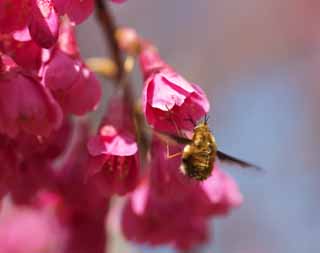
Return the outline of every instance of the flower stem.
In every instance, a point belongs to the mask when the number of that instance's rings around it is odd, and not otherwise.
[[[124,62],[121,55],[121,51],[117,42],[116,37],[115,39],[116,25],[114,19],[109,6],[108,5],[105,0],[96,0],[96,5],[95,3],[96,9],[96,16],[99,23],[103,31],[107,41],[109,42],[109,47],[111,51],[112,57],[117,67],[117,71],[115,80],[116,80],[119,85],[122,79],[123,80],[125,74],[124,67]]]

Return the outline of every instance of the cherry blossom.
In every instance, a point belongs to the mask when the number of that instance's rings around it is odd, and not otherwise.
[[[139,166],[138,149],[134,133],[134,128],[131,116],[130,107],[129,109],[122,98],[113,98],[109,103],[109,107],[106,116],[101,125],[98,135],[90,139],[88,146],[89,153],[92,157],[89,169],[89,177],[92,176],[105,194],[113,194],[111,193],[123,194],[133,190],[137,184],[139,177]]]
[[[144,86],[142,100],[144,113],[149,124],[153,126],[155,129],[163,131],[169,131],[177,134],[177,129],[181,129],[192,130],[194,126],[191,121],[195,122],[204,116],[209,110],[209,104],[205,94],[199,86],[190,83],[177,73],[161,59],[157,51],[152,46],[146,46],[142,51],[140,55],[140,64],[144,77]]]

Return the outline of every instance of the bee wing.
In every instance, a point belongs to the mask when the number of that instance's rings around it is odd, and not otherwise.
[[[262,168],[258,166],[245,161],[239,159],[222,152],[218,150],[217,152],[217,156],[222,162],[226,162],[237,165],[243,168],[253,168],[257,170],[258,171],[263,171],[263,169]]]
[[[191,142],[193,141],[187,138],[182,137],[173,135],[167,133],[156,131],[154,131],[154,134],[160,139],[168,143],[169,144],[174,145],[183,144],[185,145],[193,143]]]

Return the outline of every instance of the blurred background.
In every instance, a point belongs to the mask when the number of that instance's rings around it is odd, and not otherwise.
[[[266,173],[258,173],[227,168],[225,170],[234,176],[245,198],[243,206],[224,219],[212,220],[212,243],[192,253],[206,252],[225,253],[289,253],[320,252],[320,220],[319,216],[320,200],[320,117],[319,113],[320,101],[320,2],[316,0],[174,0],[169,1],[153,0],[129,0],[125,5],[113,5],[114,14],[119,24],[133,27],[143,36],[157,45],[163,58],[187,79],[200,85],[207,93],[211,103],[210,124],[221,150],[260,165],[266,169]],[[107,55],[105,43],[95,20],[92,16],[88,21],[80,26],[78,33],[82,55],[85,57]],[[169,249],[137,249],[129,252],[174,252]],[[138,71],[135,78],[138,90],[142,86]]]

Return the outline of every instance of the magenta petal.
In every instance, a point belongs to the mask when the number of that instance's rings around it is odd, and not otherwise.
[[[184,130],[192,130],[194,126],[191,122],[186,119],[191,119],[195,122],[202,118],[209,110],[209,103],[204,92],[196,85],[190,83],[177,73],[169,66],[163,62],[158,53],[154,48],[147,46],[140,55],[140,65],[145,79],[142,97],[143,110],[145,114],[148,123],[153,126],[156,130],[171,132],[177,134],[177,129]]]
[[[24,27],[23,29],[15,31],[12,35],[15,40],[24,42],[26,41],[30,41],[32,39],[29,31],[28,27]]]
[[[173,86],[176,90],[185,95],[187,95],[195,91],[191,84],[182,77],[179,75],[173,72],[168,72],[163,78]]]
[[[108,154],[110,154],[118,156],[130,156],[136,154],[138,150],[137,144],[132,135],[130,134],[122,133],[118,135],[108,144]]]
[[[59,14],[59,15],[63,15],[65,14],[65,10],[68,5],[70,1],[71,0],[53,0],[54,6]]]
[[[48,252],[63,253],[63,248],[65,247],[67,236],[66,229],[62,227],[57,217],[52,214],[54,213],[47,210],[27,209],[26,208],[16,209],[11,208],[11,210],[0,217],[0,242],[1,252]]]
[[[14,30],[19,30],[28,25],[30,18],[30,14],[31,8],[30,10],[29,0],[1,0],[0,3],[0,33],[8,33],[16,31]]]
[[[206,95],[202,89],[197,85],[196,84],[192,84],[193,89],[196,91],[192,97],[193,100],[195,104],[197,104],[203,109],[205,113],[208,113],[210,109],[210,105]]]
[[[70,112],[77,115],[83,115],[88,112],[96,109],[101,98],[102,92],[99,81],[96,78],[94,74],[85,67],[82,67],[79,77],[71,88],[68,92],[69,99],[65,102],[65,109]]]
[[[105,150],[105,145],[102,138],[99,136],[94,136],[93,138],[92,136],[88,142],[87,146],[89,154],[93,156],[98,156],[102,154]]]
[[[17,64],[22,67],[26,70],[30,70],[36,72],[37,72],[41,65],[41,49],[36,43],[31,40],[27,39],[28,35],[26,33],[27,29],[18,34],[18,32],[14,33],[12,37],[9,36],[4,40],[0,42],[0,51],[5,52],[12,57]],[[22,39],[24,41],[18,41],[14,38]]]
[[[81,0],[83,1],[75,0],[68,0],[69,4],[66,6],[65,7],[65,12],[69,17],[70,19],[78,24],[82,22],[92,13],[94,6],[94,1],[92,0]]]
[[[129,134],[118,134],[112,138],[108,138],[107,140],[104,140],[103,136],[98,136],[91,138],[89,142],[88,143],[88,147],[89,153],[93,156],[95,156],[105,154],[119,156],[129,156],[133,155],[137,153],[138,149],[137,145],[133,137]]]
[[[213,171],[212,175],[206,180],[200,184],[200,187],[206,195],[210,203],[212,212],[218,214],[224,214],[228,212],[232,207],[236,207],[242,204],[243,200],[242,194],[240,192],[237,185],[233,179],[228,175],[216,167]]]
[[[243,201],[243,197],[236,183],[230,176],[226,174],[225,177],[225,183],[226,193],[225,193],[227,201],[230,205],[236,207],[241,205]]]
[[[66,19],[64,19],[60,26],[58,42],[59,44],[59,49],[64,53],[70,56],[75,58],[79,58],[79,51],[76,38],[75,31],[75,24]]]
[[[80,62],[78,62],[72,58],[58,50],[55,50],[51,57],[50,61],[45,67],[43,77],[44,75],[44,83],[50,90],[55,91],[65,91],[71,88],[79,77],[80,73]]]
[[[14,138],[20,130],[36,135],[48,136],[52,130],[59,128],[62,122],[62,113],[60,108],[47,89],[35,78],[21,71],[17,68],[1,74],[3,78],[0,81],[0,131],[5,133]]]
[[[55,10],[52,5],[52,1],[44,0],[38,0],[34,3],[32,11],[32,17],[31,22],[29,26],[30,33],[34,41],[36,41],[41,47],[45,48],[49,48],[53,46],[56,42],[58,37],[59,23],[59,18]]]
[[[164,77],[160,74],[155,76],[153,80],[149,85],[148,89],[152,89],[153,87],[153,96],[149,96],[148,102],[153,108],[157,108],[164,111],[168,111],[168,110],[173,108],[174,105],[179,105],[183,104],[184,100],[185,100],[186,96],[182,94],[177,92],[170,84],[170,83],[164,81],[163,79]]]
[[[210,202],[214,203],[218,203],[222,199],[224,192],[224,183],[221,179],[220,170],[219,172],[217,168],[214,168],[212,175],[207,179],[205,181],[201,182],[200,186],[203,191],[206,195],[210,201]]]
[[[145,182],[137,188],[133,193],[131,197],[131,203],[133,212],[138,215],[142,215],[144,212],[147,205],[148,198],[149,194],[149,187],[147,183],[148,182]]]

